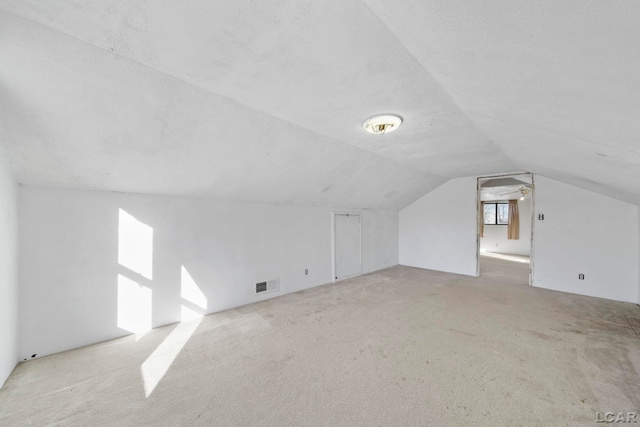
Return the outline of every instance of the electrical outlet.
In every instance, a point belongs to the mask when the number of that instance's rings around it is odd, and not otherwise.
[[[539,213],[538,216],[538,220],[543,221],[544,219],[544,215],[543,213]]]
[[[308,269],[305,269],[305,275],[308,275]]]
[[[584,280],[585,277],[584,274],[579,274],[578,279],[580,280]]]

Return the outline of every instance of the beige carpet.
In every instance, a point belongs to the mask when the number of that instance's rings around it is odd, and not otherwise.
[[[316,426],[372,426],[595,425],[596,412],[640,411],[640,341],[632,326],[640,333],[640,306],[532,288],[526,285],[528,264],[483,257],[481,279],[404,267],[395,267],[351,280],[208,316],[197,327],[181,324],[153,330],[138,340],[132,336],[28,362],[18,366],[0,393],[0,425],[93,425]]]

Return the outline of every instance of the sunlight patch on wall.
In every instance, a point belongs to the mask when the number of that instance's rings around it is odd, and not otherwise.
[[[159,383],[165,375],[182,349],[196,330],[202,320],[202,315],[182,306],[182,318],[189,317],[195,320],[180,322],[171,333],[156,349],[145,361],[141,366],[141,371],[144,383],[145,397],[149,397]]]
[[[152,321],[152,290],[146,287],[140,285],[136,282],[122,275],[118,275],[118,293],[117,297],[118,301],[117,326],[130,332],[140,334],[145,332],[151,329]]]
[[[187,270],[183,265],[181,268],[181,297],[187,301],[191,303],[206,311],[208,302],[206,297],[199,287],[195,282]]]
[[[137,273],[150,280],[152,279],[153,259],[153,228],[141,222],[131,215],[122,209],[119,209],[118,263],[136,273]]]

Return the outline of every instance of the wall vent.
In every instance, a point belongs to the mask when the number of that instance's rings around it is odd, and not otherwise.
[[[255,284],[255,295],[259,294],[277,291],[279,290],[279,279],[275,279],[271,280],[262,282],[259,282]]]

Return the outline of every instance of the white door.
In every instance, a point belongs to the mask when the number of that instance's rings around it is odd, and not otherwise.
[[[335,279],[337,280],[361,274],[361,241],[360,214],[334,214],[334,221],[335,261]]]

